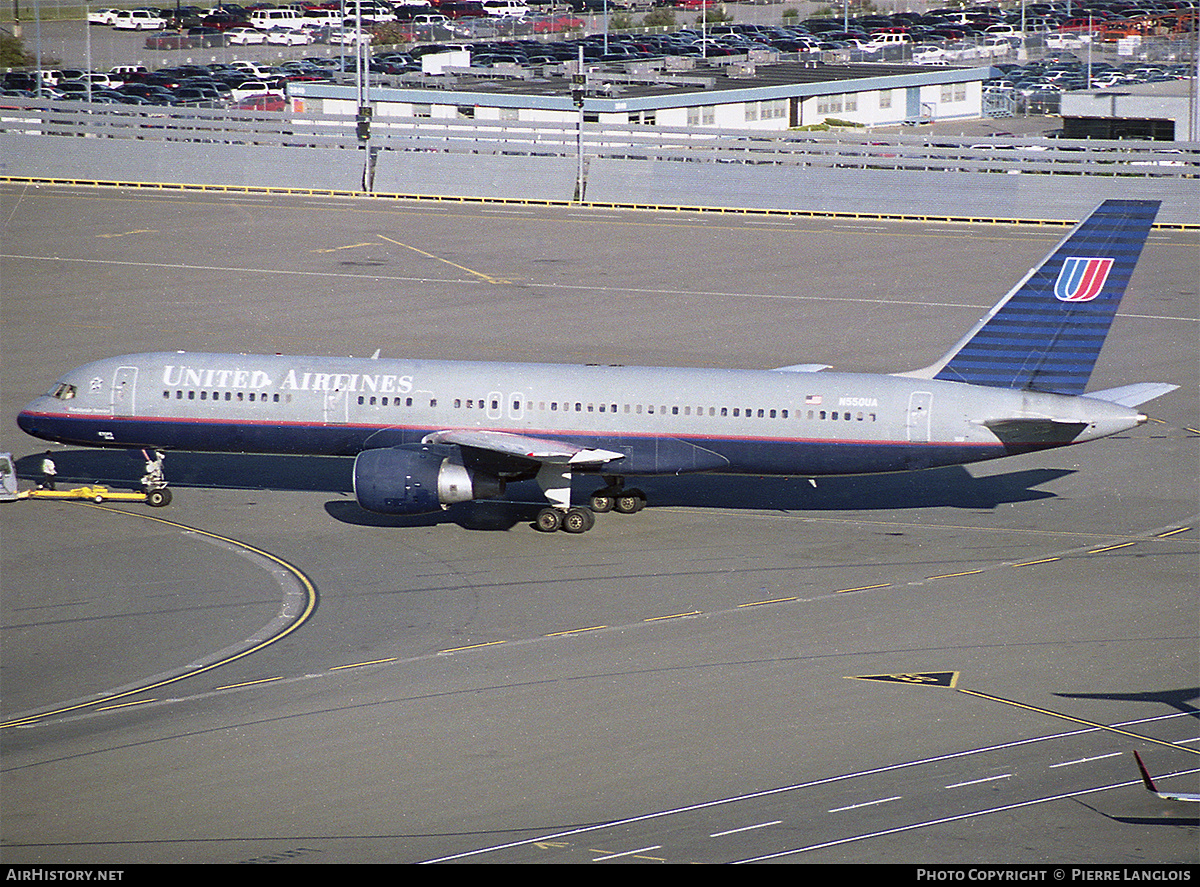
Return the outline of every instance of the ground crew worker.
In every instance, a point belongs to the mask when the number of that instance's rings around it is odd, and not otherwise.
[[[56,490],[55,481],[57,473],[56,465],[52,459],[50,451],[46,451],[45,456],[41,464],[41,470],[43,475],[42,488],[49,490]]]

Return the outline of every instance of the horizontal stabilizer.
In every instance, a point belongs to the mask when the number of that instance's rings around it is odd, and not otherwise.
[[[1170,383],[1146,382],[1088,393],[1084,396],[1094,399],[1112,403],[1131,408],[1135,407],[1177,389],[1179,386]]]

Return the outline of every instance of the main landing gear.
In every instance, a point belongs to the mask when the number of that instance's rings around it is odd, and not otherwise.
[[[623,514],[634,514],[646,506],[646,494],[638,489],[625,490],[621,478],[605,478],[606,486],[592,494],[589,499],[589,507],[570,506],[569,474],[565,477],[566,483],[551,484],[548,471],[538,477],[548,498],[555,503],[540,510],[535,520],[535,526],[539,531],[548,533],[560,530],[576,534],[587,532],[594,526],[595,514],[613,511]],[[556,480],[562,481],[562,476],[556,476]]]

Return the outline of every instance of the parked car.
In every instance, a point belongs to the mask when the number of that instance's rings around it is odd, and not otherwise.
[[[231,45],[242,45],[265,44],[267,40],[267,34],[254,28],[246,27],[235,27],[226,32],[227,42]]]
[[[313,43],[313,37],[311,32],[305,29],[280,29],[268,31],[266,37],[267,43],[277,45],[306,45]]]
[[[113,25],[120,10],[111,8],[107,9],[94,10],[88,13],[87,20],[89,24],[109,25]]]
[[[145,48],[150,49],[165,50],[190,48],[195,45],[191,37],[185,34],[173,33],[149,35],[145,40]]]
[[[120,10],[116,13],[112,25],[114,29],[123,30],[164,30],[168,22],[154,11],[146,9],[134,9],[132,10]]]
[[[203,26],[194,26],[187,29],[187,36],[192,39],[193,45],[203,47],[218,47],[226,45],[226,33],[218,28]]]
[[[291,30],[300,28],[304,23],[304,17],[296,9],[282,8],[265,8],[254,10],[250,16],[250,25],[255,28],[266,31],[277,29]]]
[[[329,44],[342,45],[353,45],[356,41],[356,34],[358,33],[355,28],[331,29],[328,39]],[[369,44],[372,40],[372,36],[370,32],[365,30],[361,32],[361,44]]]
[[[267,111],[287,111],[288,104],[285,96],[275,93],[263,93],[249,96],[235,102],[228,107],[232,109]]]
[[[252,96],[260,95],[270,93],[271,90],[265,82],[254,80],[242,80],[244,81],[230,83],[232,101],[235,103]]]

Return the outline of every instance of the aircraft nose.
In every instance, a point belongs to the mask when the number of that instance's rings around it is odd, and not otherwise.
[[[33,436],[38,436],[38,416],[40,404],[40,399],[27,405],[17,416],[17,424],[22,431]]]

